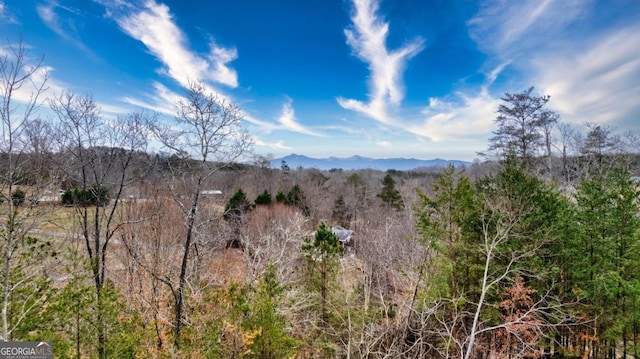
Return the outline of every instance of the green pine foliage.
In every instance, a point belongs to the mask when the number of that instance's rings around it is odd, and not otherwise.
[[[229,200],[225,207],[224,212],[224,220],[231,222],[236,222],[240,221],[244,214],[248,212],[252,209],[252,206],[248,200],[245,193],[242,189],[238,189],[234,194]]]
[[[26,327],[22,339],[36,341],[48,338],[53,342],[54,357],[98,357],[98,343],[96,339],[101,331],[104,342],[105,357],[132,358],[144,354],[144,349],[141,345],[141,340],[144,335],[140,315],[127,306],[127,301],[110,281],[102,287],[98,298],[90,277],[85,274],[90,271],[72,267],[66,269],[68,279],[63,287],[52,289],[49,294],[46,306],[42,306],[42,313],[30,327]],[[77,263],[83,263],[82,259],[76,258]]]
[[[312,238],[305,238],[302,248],[302,252],[307,262],[307,284],[310,290],[320,295],[320,311],[322,322],[325,325],[329,319],[329,314],[328,310],[330,293],[333,284],[336,271],[336,262],[338,257],[344,253],[344,248],[335,234],[323,223],[321,223]]]
[[[504,304],[504,288],[513,288],[515,280],[523,280],[520,286],[522,293],[545,293],[545,303],[550,306],[546,314],[552,317],[562,315],[557,312],[560,290],[555,284],[562,281],[560,269],[562,263],[559,250],[567,246],[564,235],[567,231],[566,224],[572,213],[569,202],[550,186],[537,178],[526,173],[522,164],[517,161],[504,161],[498,172],[478,181],[475,188],[464,174],[450,167],[443,172],[433,186],[433,193],[429,195],[419,191],[421,201],[416,210],[419,240],[430,248],[422,265],[428,267],[420,270],[427,275],[418,308],[426,307],[418,310],[434,310],[429,303],[440,303],[433,315],[440,321],[415,323],[414,326],[438,326],[444,320],[453,320],[448,325],[461,325],[463,318],[441,319],[450,317],[451,313],[473,313],[478,310],[482,326],[499,326],[509,315],[500,312],[500,303]],[[495,340],[488,338],[481,338],[478,340]],[[530,335],[527,340],[535,341]]]
[[[376,196],[382,200],[384,207],[391,208],[397,211],[400,211],[404,209],[404,201],[399,191],[395,187],[396,183],[391,174],[388,174],[383,178],[382,183],[383,187],[381,192]]]
[[[180,353],[184,357],[198,356],[202,352],[206,357],[219,358],[259,358],[272,359],[287,358],[295,355],[301,343],[289,330],[290,325],[282,313],[285,290],[277,278],[276,269],[273,265],[268,265],[264,273],[253,283],[242,284],[233,283],[225,287],[208,288],[203,291],[204,300],[191,309],[191,319],[195,326],[185,328],[185,341]],[[201,343],[208,343],[204,348]]]
[[[541,256],[547,253],[545,249],[561,241],[563,221],[566,214],[568,203],[558,192],[541,180],[525,172],[525,168],[515,161],[509,160],[504,163],[501,170],[495,175],[484,179],[479,183],[480,191],[484,201],[492,204],[493,214],[512,223],[509,239],[506,243],[506,250],[528,251],[533,255],[527,256],[527,261],[520,261],[520,266],[524,276],[534,278],[546,273],[549,268]]]
[[[618,338],[622,340],[626,349],[629,334],[637,331],[639,323],[637,312],[632,311],[638,309],[638,275],[640,268],[640,218],[638,218],[640,194],[628,171],[618,168],[603,176],[599,176],[583,181],[578,189],[577,202],[577,220],[580,224],[574,245],[575,249],[573,253],[581,251],[582,255],[571,259],[571,267],[574,290],[579,292],[589,306],[588,315],[596,320],[598,331],[605,343],[615,343]]]
[[[272,203],[272,198],[271,193],[267,190],[263,190],[265,191],[258,195],[254,202],[256,206],[261,205],[271,205]]]
[[[14,206],[20,206],[24,203],[26,196],[25,192],[21,189],[17,189],[12,192],[11,197],[12,203],[13,201]]]
[[[87,189],[75,188],[65,191],[61,197],[61,203],[65,206],[75,206],[79,207],[96,206],[104,207],[109,204],[110,198],[109,190],[104,186],[95,185]]]
[[[286,194],[282,191],[278,191],[275,198],[276,203],[280,203],[285,204],[287,203],[287,198]]]
[[[433,187],[434,194],[430,196],[423,192],[418,190],[421,201],[419,206],[415,209],[417,217],[417,228],[420,235],[419,240],[437,253],[436,259],[431,261],[431,274],[435,270],[440,278],[438,281],[434,280],[430,281],[434,296],[445,295],[456,296],[460,293],[469,293],[476,282],[478,273],[473,274],[476,263],[472,262],[475,258],[473,248],[477,247],[474,222],[477,222],[478,204],[478,197],[468,177],[462,172],[457,172],[453,166],[449,166],[439,177]]]
[[[544,144],[546,139],[545,129],[549,128],[557,122],[559,117],[557,113],[545,108],[550,98],[548,95],[538,96],[533,94],[534,87],[530,88],[520,93],[505,93],[498,109],[495,121],[497,129],[493,132],[494,136],[490,138],[488,152],[494,154],[501,160],[510,158],[519,162],[529,171],[533,169],[543,153]]]
[[[308,201],[305,194],[300,185],[296,184],[290,190],[287,194],[285,203],[289,205],[297,208],[302,211],[305,216],[310,216],[311,212],[311,208],[309,206]]]
[[[351,212],[350,212],[345,203],[344,196],[340,194],[336,199],[333,207],[331,219],[338,224],[343,227],[348,228],[350,224],[352,216]]]
[[[336,256],[342,254],[344,250],[338,238],[325,223],[320,223],[312,241],[310,238],[306,238],[302,248],[303,252],[306,257],[314,262],[321,262],[326,259],[332,259]]]
[[[289,357],[295,354],[297,348],[300,344],[291,334],[287,332],[287,322],[283,314],[279,313],[279,308],[282,304],[283,296],[285,288],[280,285],[276,273],[276,269],[273,265],[269,265],[253,290],[252,300],[248,305],[249,307],[247,319],[243,322],[244,329],[256,334],[251,342],[248,346],[250,351],[246,357],[253,358],[276,359]]]
[[[40,330],[43,322],[47,317],[46,307],[53,290],[51,280],[34,269],[42,262],[50,260],[56,260],[57,254],[52,248],[51,241],[34,236],[24,235],[16,235],[14,230],[15,242],[11,259],[3,258],[3,263],[9,271],[0,271],[0,281],[3,291],[7,290],[8,297],[6,300],[7,310],[9,314],[8,321],[9,337],[5,340],[24,340]],[[0,247],[4,247],[7,231],[11,229],[10,225],[0,229]]]

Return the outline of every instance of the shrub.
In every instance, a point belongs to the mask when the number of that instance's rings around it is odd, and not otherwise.
[[[276,195],[275,199],[277,203],[287,203],[287,201],[286,194],[282,191],[278,191],[278,192]]]
[[[255,201],[255,204],[256,206],[261,205],[270,205],[272,202],[272,198],[270,193],[266,190],[264,192],[259,195],[258,196]]]
[[[13,203],[15,206],[19,206],[23,204],[25,200],[26,195],[24,191],[21,189],[17,189],[13,191],[11,195],[11,199]]]
[[[81,207],[86,206],[98,206],[103,207],[109,204],[110,198],[109,190],[104,186],[94,185],[86,189],[77,189],[79,188],[70,189],[63,193],[61,199],[61,203],[66,206],[77,206]]]
[[[242,189],[238,189],[230,199],[225,207],[224,214],[224,220],[232,222],[239,222],[244,214],[250,211],[253,208],[247,199],[245,193]]]

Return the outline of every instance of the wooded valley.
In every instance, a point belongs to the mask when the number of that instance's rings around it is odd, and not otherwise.
[[[24,65],[24,47],[15,47],[13,56],[0,59],[3,137],[0,141],[0,230],[1,340],[52,341],[56,358],[551,358],[639,358],[640,346],[639,140],[637,134],[589,122],[583,130],[562,123],[556,113],[548,109],[549,96],[537,96],[532,89],[505,95],[497,113],[495,133],[473,166],[394,171],[333,169],[329,171],[269,166],[270,157],[251,154],[251,137],[242,127],[243,112],[194,81],[176,107],[174,122],[167,125],[152,113],[139,112],[108,122],[91,96],[62,92],[43,104],[45,82],[32,84],[35,69]],[[13,98],[22,85],[34,87],[28,100]],[[338,226],[353,232],[348,240],[335,234]],[[163,151],[150,151],[152,140]]]

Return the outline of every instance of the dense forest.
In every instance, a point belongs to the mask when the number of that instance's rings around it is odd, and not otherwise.
[[[536,96],[534,89],[504,94],[486,151],[468,168],[425,168],[412,171],[386,171],[334,169],[329,171],[288,167],[270,168],[270,157],[251,154],[251,137],[242,127],[243,112],[194,81],[177,104],[174,123],[164,125],[155,114],[139,112],[108,122],[91,96],[62,92],[44,99],[45,81],[33,76],[38,67],[26,66],[24,47],[18,46],[0,60],[2,138],[0,142],[0,269],[2,340],[52,341],[56,358],[536,358],[638,358],[640,350],[640,294],[639,139],[636,134],[589,122],[582,130],[563,123],[546,96]],[[162,152],[149,150],[151,140],[162,146]],[[31,96],[15,97],[23,89],[30,88]]]

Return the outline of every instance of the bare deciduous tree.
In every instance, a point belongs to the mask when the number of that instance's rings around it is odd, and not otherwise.
[[[174,199],[181,209],[184,218],[185,238],[179,277],[176,284],[172,284],[171,288],[175,300],[174,343],[179,348],[181,327],[184,323],[184,298],[188,275],[188,265],[191,248],[202,234],[199,230],[208,219],[203,219],[198,215],[201,203],[201,192],[215,173],[233,163],[251,150],[252,142],[249,135],[242,126],[243,114],[239,108],[209,91],[202,82],[192,82],[187,89],[186,97],[177,104],[177,112],[173,126],[155,126],[154,132],[160,142],[177,156],[179,166],[173,166],[170,160],[166,180]]]
[[[76,95],[70,92],[63,92],[50,102],[50,107],[59,120],[58,132],[66,163],[62,164],[67,170],[67,189],[71,194],[80,236],[84,241],[96,293],[97,306],[96,319],[98,356],[102,358],[106,357],[107,330],[103,310],[103,291],[106,283],[107,265],[107,255],[110,242],[119,229],[125,224],[117,213],[125,196],[125,187],[133,181],[132,165],[140,151],[144,153],[146,146],[147,131],[154,119],[143,113],[134,113],[107,124],[100,115],[100,108],[90,95]],[[87,197],[95,199],[87,201]]]
[[[47,73],[42,57],[32,64],[21,41],[18,45],[9,44],[8,51],[0,59],[0,118],[1,122],[0,155],[2,159],[0,174],[0,215],[6,222],[0,228],[0,249],[2,253],[2,262],[0,276],[2,289],[1,314],[2,329],[0,340],[5,341],[11,340],[14,331],[26,317],[41,306],[47,295],[43,288],[47,279],[42,272],[42,264],[38,263],[48,252],[44,246],[44,252],[37,250],[42,243],[30,234],[42,218],[42,210],[36,206],[38,198],[42,193],[44,183],[30,180],[28,175],[35,151],[29,138],[29,129],[37,120],[37,111],[41,103],[41,96],[46,89]]]

